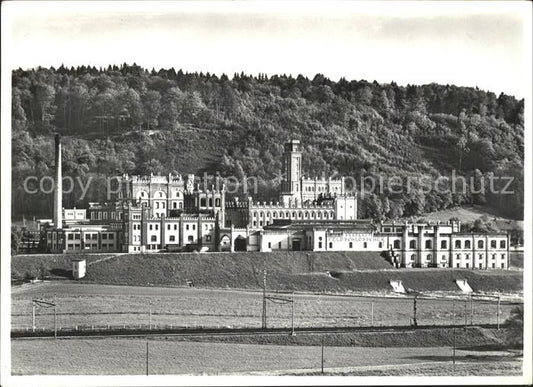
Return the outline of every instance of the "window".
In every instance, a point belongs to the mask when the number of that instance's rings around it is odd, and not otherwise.
[[[350,249],[353,248],[353,242],[349,242],[349,247]]]
[[[171,226],[169,223],[167,226],[167,230],[171,230]]]
[[[186,230],[189,230],[189,224],[186,224]]]
[[[469,263],[466,263],[466,268],[469,268]]]
[[[416,257],[415,254],[412,254],[411,257],[411,261],[415,261]]]
[[[208,202],[208,206],[211,207],[213,207],[213,198],[209,198]]]
[[[80,240],[80,234],[79,233],[75,233],[74,236],[74,237],[76,240]]]
[[[282,242],[278,242],[278,248],[281,249],[282,247]]]
[[[500,248],[502,248],[502,249],[506,248],[506,242],[505,240],[501,240],[500,243]]]
[[[505,263],[501,263],[501,268],[504,269],[505,267]]]
[[[107,235],[109,234],[103,233],[102,235],[102,239],[105,240],[107,239]]]
[[[506,255],[505,257],[505,254],[501,254],[501,259],[505,259]]]
[[[428,261],[431,261],[432,257],[432,254],[428,254],[426,257],[427,262]]]
[[[68,239],[69,240],[73,240],[74,235],[72,234],[68,234],[67,240]]]
[[[400,242],[399,240],[395,240],[394,243],[394,248],[396,249],[400,249]]]
[[[159,209],[160,207],[160,206],[159,202],[156,202],[156,209]]]
[[[157,237],[154,235],[152,235],[151,238],[151,242],[156,242],[157,241]]]
[[[465,254],[465,259],[468,259],[466,260],[470,259],[470,255],[469,254]]]
[[[174,224],[174,230],[177,230],[177,224]]]
[[[425,243],[425,248],[427,249],[431,249],[432,247],[432,245],[431,240],[426,240]]]
[[[383,243],[381,242],[379,242],[378,247],[381,248],[383,247]]]
[[[442,240],[441,243],[441,249],[446,249],[447,247],[447,242],[446,240]]]
[[[460,240],[456,240],[455,243],[455,248],[457,249],[461,249],[461,242]]]
[[[482,269],[483,268],[483,264],[481,263],[479,263],[479,269]]]
[[[456,265],[457,268],[460,268],[460,264],[458,262]]]
[[[332,248],[333,246],[332,242],[329,242],[329,248]]]
[[[109,239],[112,240],[114,239],[114,234],[110,233],[109,235]]]
[[[364,242],[363,245],[364,248],[367,248],[367,242]]]
[[[414,249],[416,248],[416,242],[415,240],[411,240],[409,243],[409,248]]]
[[[206,205],[206,198],[201,198],[200,201],[200,205],[201,207],[205,207]]]
[[[149,226],[149,230],[152,230],[153,229],[153,225],[151,223]]]
[[[484,244],[483,240],[479,240],[478,243],[478,248],[480,249],[484,248]]]
[[[205,240],[206,242],[210,242],[211,240],[211,235],[207,235],[206,237],[205,235]]]
[[[268,248],[271,248],[271,242],[268,242]]]
[[[177,203],[175,202],[173,202],[173,209],[176,209],[177,207]]]
[[[215,201],[215,207],[220,207],[221,205],[221,200],[220,198],[216,198]]]
[[[194,238],[192,235],[189,235],[188,238],[188,242],[191,243],[193,242]]]
[[[192,226],[192,230],[196,230],[196,226],[194,223]]]
[[[491,240],[491,246],[489,247],[494,248],[495,248],[497,247],[496,240]]]
[[[465,243],[464,248],[466,249],[470,249],[471,247],[471,242],[470,240],[466,240]]]

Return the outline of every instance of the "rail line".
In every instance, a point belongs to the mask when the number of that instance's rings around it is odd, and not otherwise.
[[[291,335],[292,329],[287,327],[279,328],[191,328],[125,329],[111,326],[109,330],[100,328],[96,329],[64,330],[57,331],[57,337],[64,338],[95,337],[136,337],[159,336],[218,336],[265,335],[284,334]],[[293,329],[295,334],[325,334],[346,333],[369,332],[402,332],[418,330],[439,329],[466,329],[467,327],[492,328],[504,328],[506,324],[458,324],[454,325],[428,325],[380,326],[344,327],[302,327]],[[53,330],[48,329],[43,331],[11,331],[11,339],[53,338],[56,337]]]

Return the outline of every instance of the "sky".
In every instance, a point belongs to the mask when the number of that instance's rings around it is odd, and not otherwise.
[[[385,83],[393,81],[401,85],[435,83],[477,87],[497,93],[503,92],[521,98],[531,90],[525,84],[528,53],[523,30],[532,23],[528,2],[453,2],[449,3],[425,2],[259,2],[133,2],[63,2],[59,5],[51,2],[24,2],[2,3],[2,9],[11,25],[9,56],[11,68],[88,65],[105,68],[110,64],[134,63],[150,69],[171,68],[231,75],[236,72],[256,75],[260,73],[314,76],[318,72],[335,81],[342,77],[351,80],[363,79]]]

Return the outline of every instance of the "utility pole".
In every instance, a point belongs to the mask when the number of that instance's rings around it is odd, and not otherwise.
[[[464,324],[466,330],[467,322],[467,300],[465,297],[464,310]]]
[[[455,300],[452,300],[452,325],[455,325]]]
[[[294,318],[294,292],[292,292],[291,312],[291,327],[292,325],[291,334],[293,336],[295,336]]]
[[[500,330],[500,294],[498,294],[497,303],[497,330]]]
[[[32,299],[32,331],[35,332],[36,330],[36,307],[38,306],[46,308],[50,308],[53,307],[54,309],[54,337],[57,337],[57,327],[56,310],[55,295],[54,298],[54,302],[52,302],[40,299]]]
[[[416,328],[417,324],[417,295],[414,296],[413,309],[413,314],[414,312],[413,319],[413,324]]]
[[[321,340],[321,372],[323,375],[324,371],[324,337],[322,337]]]
[[[149,328],[151,331],[152,327],[152,303],[150,299],[149,304]]]
[[[32,332],[35,332],[36,328],[36,324],[35,317],[36,307],[35,302],[36,301],[32,300]]]
[[[470,325],[473,325],[474,310],[473,301],[473,294],[471,294],[470,299],[470,308],[471,320]]]
[[[267,303],[266,294],[267,272],[264,268],[263,275],[263,302],[262,321],[262,328],[265,329],[267,328],[267,318],[266,314],[267,312],[267,308],[266,301]]]
[[[147,337],[146,344],[146,376],[150,375],[149,374],[149,342]]]
[[[453,369],[455,372],[455,364],[456,346],[456,330],[454,326],[453,331],[453,356],[452,354]]]
[[[57,338],[57,316],[56,309],[57,305],[56,301],[56,297],[54,295],[54,303],[53,301],[54,307],[54,338]]]

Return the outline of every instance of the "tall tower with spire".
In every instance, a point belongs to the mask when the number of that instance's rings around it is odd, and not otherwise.
[[[301,204],[301,160],[302,158],[300,148],[300,141],[293,139],[286,143],[283,156],[283,179],[281,185],[281,200],[285,206],[292,204]]]

